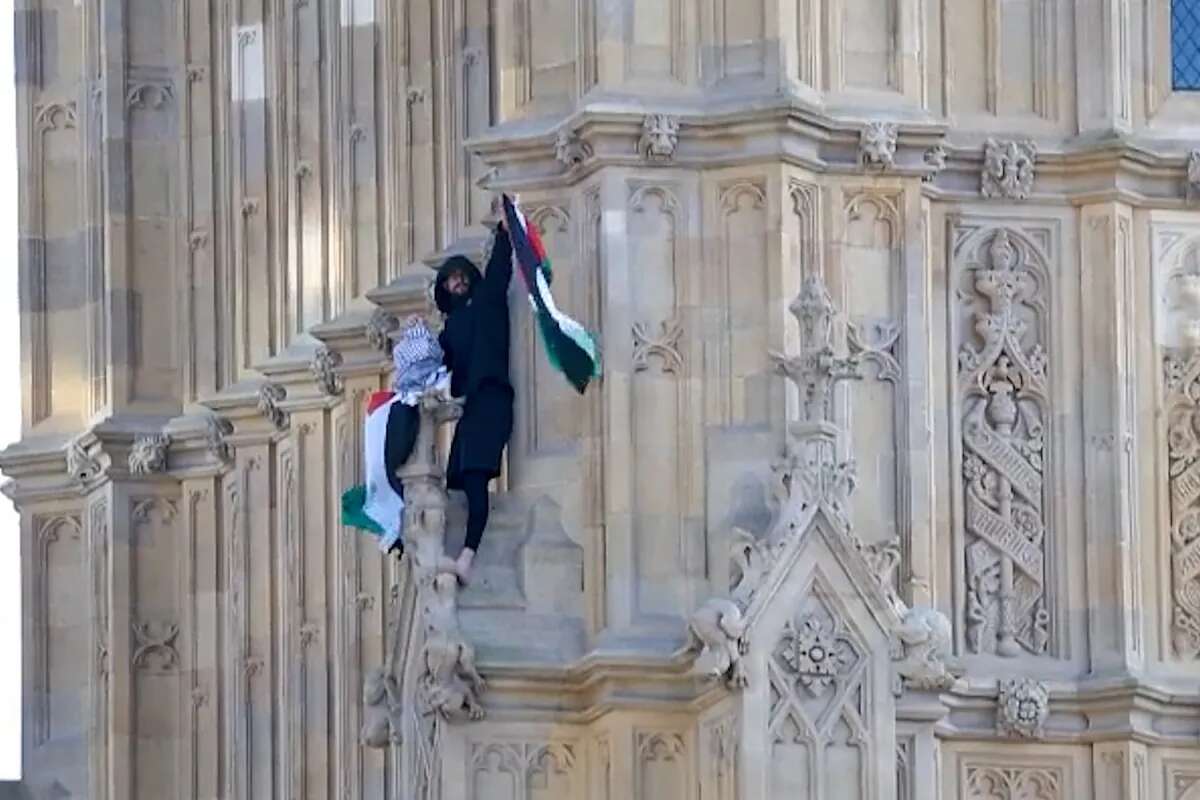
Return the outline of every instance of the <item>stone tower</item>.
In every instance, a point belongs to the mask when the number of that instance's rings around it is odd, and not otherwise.
[[[21,520],[24,615],[24,787],[31,798],[511,800],[892,800],[1198,800],[1200,784],[1200,92],[1183,67],[1188,0],[19,0],[17,13],[24,437],[0,456]],[[483,256],[491,198],[515,193],[553,257],[555,300],[600,337],[605,377],[581,398],[547,364],[518,284],[511,295],[516,424],[472,586],[439,580],[432,563],[463,536],[462,498],[444,494],[440,468],[456,407],[426,398],[419,451],[406,468],[411,546],[404,562],[380,554],[370,538],[339,526],[338,495],[361,478],[364,401],[388,381],[390,336],[408,315],[428,316],[430,271],[451,254]]]

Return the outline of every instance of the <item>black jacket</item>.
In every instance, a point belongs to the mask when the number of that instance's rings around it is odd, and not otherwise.
[[[512,274],[512,246],[506,231],[498,228],[485,274],[481,278],[478,271],[470,261],[460,256],[449,259],[439,271],[435,291],[435,300],[440,310],[448,315],[438,340],[444,352],[444,362],[451,373],[451,393],[457,397],[469,396],[485,382],[494,382],[511,389],[509,370],[510,327],[507,293]],[[455,270],[464,270],[471,277],[471,291],[466,299],[453,297],[444,287],[445,278]]]

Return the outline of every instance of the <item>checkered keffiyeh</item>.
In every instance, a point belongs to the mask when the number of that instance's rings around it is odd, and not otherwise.
[[[443,365],[443,350],[424,321],[418,317],[412,317],[406,324],[393,348],[392,355],[395,370],[392,387],[406,405],[415,405],[423,391],[444,381],[448,374]]]

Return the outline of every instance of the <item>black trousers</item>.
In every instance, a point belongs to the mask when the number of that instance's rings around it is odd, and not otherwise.
[[[489,510],[488,484],[491,478],[489,472],[481,470],[469,470],[462,473],[462,485],[467,499],[468,517],[464,547],[477,551],[488,520]]]

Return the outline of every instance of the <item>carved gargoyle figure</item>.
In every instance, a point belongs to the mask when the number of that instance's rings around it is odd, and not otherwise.
[[[649,161],[671,161],[674,157],[678,143],[679,123],[675,117],[667,114],[648,114],[643,121],[643,129],[638,144],[638,152],[645,159]]]
[[[947,663],[951,655],[951,625],[946,616],[937,610],[925,607],[915,607],[907,610],[895,634],[899,642],[899,657],[894,662],[894,668],[904,687],[920,691],[949,690],[959,684],[960,680],[949,671]]]
[[[384,669],[375,669],[368,674],[364,682],[363,724],[360,735],[361,742],[366,746],[374,748],[384,748],[394,741],[398,741],[400,734],[400,708],[397,688],[394,676]]]
[[[700,652],[693,665],[693,673],[720,680],[730,689],[744,688],[748,682],[742,659],[748,651],[748,640],[745,635],[745,623],[740,607],[730,599],[712,598],[699,607],[692,615],[688,628],[688,649],[692,652]]]
[[[474,649],[459,630],[456,602],[457,578],[450,573],[438,573],[424,595],[425,642],[422,653],[423,672],[420,681],[426,713],[437,713],[449,721],[479,720],[485,716],[477,698],[485,690],[485,683],[476,669]]]

